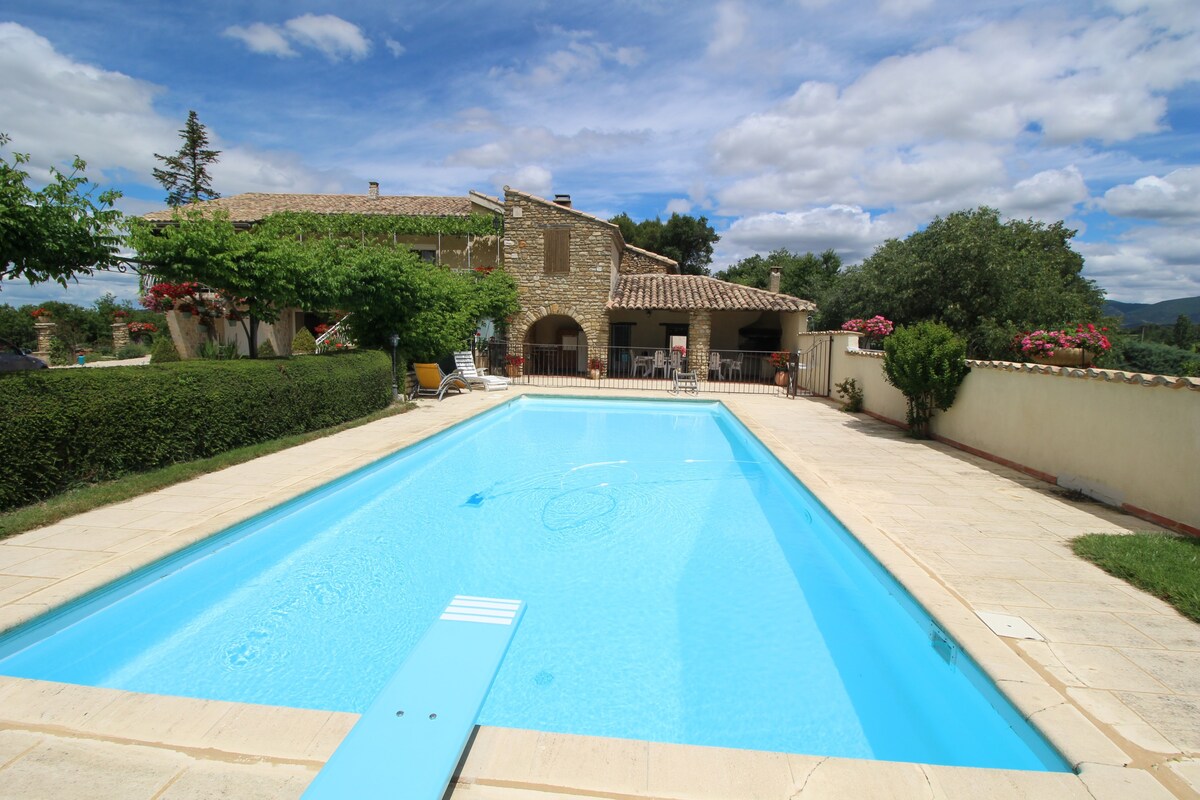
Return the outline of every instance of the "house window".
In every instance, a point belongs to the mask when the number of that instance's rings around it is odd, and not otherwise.
[[[544,240],[544,272],[548,274],[553,273],[570,273],[570,227],[548,228],[543,230]]]
[[[437,251],[433,249],[415,249],[412,251],[416,253],[422,261],[429,263],[437,263]]]

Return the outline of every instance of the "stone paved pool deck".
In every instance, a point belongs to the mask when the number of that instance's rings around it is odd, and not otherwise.
[[[1076,767],[1078,775],[988,770],[684,746],[493,728],[478,728],[450,796],[464,800],[543,800],[550,797],[693,798],[1139,798],[1200,797],[1200,628],[1170,607],[1072,555],[1067,542],[1079,533],[1148,530],[1149,524],[1098,504],[1070,502],[1045,483],[938,443],[912,441],[887,424],[837,411],[831,402],[767,395],[700,395],[726,404],[819,497],[957,640]],[[0,677],[0,798],[294,798],[300,795],[358,715],[197,700]],[[417,409],[0,541],[0,630],[9,628],[229,526],[507,400],[524,389],[422,401]],[[980,612],[997,624],[1024,621],[1042,640],[1001,637],[981,621]],[[670,397],[664,393],[555,391],[559,395]]]

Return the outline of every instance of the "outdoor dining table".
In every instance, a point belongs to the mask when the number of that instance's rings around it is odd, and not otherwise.
[[[642,377],[650,377],[653,368],[654,358],[650,355],[634,356],[633,363],[633,370],[636,375],[640,369]]]

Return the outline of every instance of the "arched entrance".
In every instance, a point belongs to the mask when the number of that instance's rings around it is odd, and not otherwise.
[[[578,322],[569,315],[551,314],[538,319],[529,328],[525,337],[525,348],[527,352],[526,371],[530,374],[557,375],[584,375],[587,371],[588,346],[586,333]]]

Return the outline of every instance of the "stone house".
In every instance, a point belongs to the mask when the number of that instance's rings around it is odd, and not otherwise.
[[[761,361],[765,352],[795,348],[815,305],[778,292],[777,274],[773,291],[760,290],[703,276],[681,275],[675,261],[626,243],[617,225],[573,208],[569,196],[559,195],[552,201],[505,186],[503,202],[472,190],[467,197],[382,196],[373,182],[366,195],[244,194],[204,202],[202,208],[226,212],[235,226],[249,228],[271,214],[288,211],[334,214],[451,217],[492,215],[497,236],[395,236],[392,241],[420,252],[425,259],[457,270],[501,266],[517,281],[521,310],[509,323],[509,349],[529,355],[528,372],[585,374],[589,359],[599,358],[610,375],[634,375],[641,371],[635,361],[674,344],[685,344],[690,368],[705,371],[712,351],[723,355],[749,350],[749,357]],[[298,309],[273,326],[260,326],[260,341],[271,341],[276,352],[287,352],[294,332],[313,320]],[[192,355],[207,335],[183,314],[168,314],[174,339],[185,356]],[[215,338],[248,350],[241,324],[220,320]],[[170,225],[171,210],[144,215],[147,220]]]
[[[617,225],[574,209],[569,196],[559,194],[554,202],[505,186],[503,252],[505,269],[517,280],[522,310],[510,323],[510,347],[520,348],[534,359],[528,370],[582,374],[589,358],[601,358],[609,375],[634,374],[634,359],[686,342],[689,368],[706,371],[712,350],[722,354],[749,351],[756,353],[795,348],[799,333],[806,331],[814,303],[779,293],[776,274],[774,291],[759,290],[705,276],[681,275],[675,261],[625,243]]]

